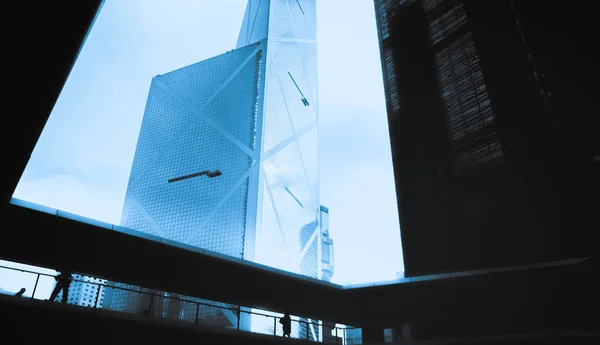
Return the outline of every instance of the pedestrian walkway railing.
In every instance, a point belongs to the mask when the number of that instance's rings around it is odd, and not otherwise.
[[[115,311],[142,315],[146,317],[180,321],[195,324],[234,329],[283,337],[283,329],[279,321],[284,314],[196,298],[119,283],[109,282],[104,279],[76,273],[71,276],[67,297],[62,290],[53,302],[62,302],[64,296],[64,303],[89,308],[100,308]],[[328,322],[292,315],[290,337],[312,341],[335,344],[361,344],[361,329],[337,325],[333,322]],[[47,300],[56,285],[56,275],[0,265],[0,286],[12,285],[10,289],[0,289],[0,294],[15,294],[21,287],[26,289],[21,298]]]

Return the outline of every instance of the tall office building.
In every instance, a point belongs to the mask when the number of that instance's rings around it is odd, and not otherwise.
[[[330,281],[334,273],[334,242],[329,233],[329,209],[324,206],[320,206],[320,213],[321,235],[322,240],[321,249],[321,275],[320,279],[327,281]],[[324,343],[341,343],[340,334],[336,335],[335,330],[336,323],[331,321],[324,321],[322,323],[322,337],[321,341]]]
[[[247,5],[236,49],[218,56],[153,78],[151,84],[126,194],[121,225],[191,246],[209,250],[315,278],[319,278],[320,232],[319,172],[318,167],[318,117],[316,47],[316,0],[250,0]],[[113,292],[110,303],[130,305]],[[310,330],[314,337],[319,330]]]
[[[101,308],[103,304],[106,290],[101,284],[105,284],[107,280],[74,274],[73,273],[72,278],[78,280],[73,282],[69,285],[67,303],[82,306]],[[63,291],[61,290],[56,297],[54,301],[62,301]]]
[[[320,279],[327,281],[331,281],[331,279],[334,273],[334,242],[329,233],[329,208],[322,206],[320,208],[321,240],[321,270],[321,274]]]
[[[376,0],[375,5],[398,196],[406,275],[413,275],[536,262],[557,258],[560,254],[558,230],[558,200],[553,188],[557,168],[555,163],[558,133],[542,77],[510,1],[444,0]]]

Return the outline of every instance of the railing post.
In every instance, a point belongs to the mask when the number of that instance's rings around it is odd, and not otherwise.
[[[242,313],[241,310],[241,306],[238,305],[237,308],[238,313],[237,324],[237,330],[240,330],[241,317]]]
[[[97,291],[94,305],[94,308],[97,308],[98,306],[98,301],[99,299],[101,286],[98,283],[97,287]]]
[[[199,323],[198,322],[199,310],[199,305],[201,304],[197,303],[196,304],[196,309],[195,320],[195,324]]]
[[[277,322],[275,321],[277,321],[277,317],[273,316],[274,333],[274,336],[276,336],[276,331],[277,325],[276,327]]]
[[[309,324],[310,323],[306,322],[306,339],[309,340]]]
[[[339,340],[338,335],[338,327],[335,327],[335,336],[336,340],[335,341],[337,345]]]
[[[38,283],[40,276],[40,274],[37,274],[36,279],[36,280],[32,294],[31,299],[33,299],[37,288]]]
[[[152,317],[153,311],[153,304],[154,296],[153,294],[149,294],[150,296],[149,314],[150,317]]]

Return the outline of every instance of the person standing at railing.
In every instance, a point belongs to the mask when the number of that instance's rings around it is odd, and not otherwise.
[[[22,297],[26,290],[25,288],[21,288],[15,295],[15,297]]]
[[[62,303],[67,303],[68,298],[69,288],[71,281],[72,272],[68,270],[62,270],[59,275],[55,276],[55,280],[57,281],[56,285],[48,301],[53,301],[57,296],[62,289],[62,293],[63,291],[62,298]]]
[[[291,318],[289,314],[288,313],[284,313],[286,314],[281,318],[280,318],[279,322],[282,326],[283,330],[283,337],[287,337],[290,338],[291,330]]]

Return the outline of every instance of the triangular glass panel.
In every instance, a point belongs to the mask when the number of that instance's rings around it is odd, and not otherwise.
[[[266,110],[264,115],[263,152],[267,152],[285,140],[293,136],[294,132],[292,128],[290,117],[288,113],[287,105],[279,81],[277,72],[273,69],[268,69],[267,74],[267,80],[265,106]]]
[[[279,76],[279,86],[283,91],[288,111],[292,120],[293,128],[296,133],[313,123],[317,118],[316,114],[315,101],[311,97],[311,89],[308,84],[305,74],[305,69],[300,58],[300,52],[295,43],[281,42],[272,42],[269,49],[271,61],[274,68],[276,68]],[[273,82],[267,87],[278,87]],[[270,109],[267,108],[267,114]]]
[[[244,244],[244,237],[246,229],[246,203],[248,195],[248,181],[246,180],[227,200],[208,221],[204,227],[197,229],[198,233],[194,235],[189,244],[193,246],[238,258],[243,258]]]
[[[234,186],[250,167],[251,161],[250,157],[209,125],[202,121],[196,121],[181,135],[165,153],[147,172],[130,191],[146,211],[165,232],[170,240],[185,241],[196,230],[217,204]]]
[[[142,232],[150,235],[161,236],[160,232],[156,230],[144,216],[137,206],[135,202],[132,201],[130,196],[126,195],[123,211],[121,218],[121,226]]]
[[[305,176],[296,145],[292,143],[264,162],[263,166],[279,219],[281,223],[281,228],[284,230],[288,248],[290,255],[298,256],[301,250],[300,246],[299,235],[301,228],[306,224],[312,222],[315,218],[315,210],[311,207],[312,201],[307,180]]]
[[[298,0],[278,0],[272,2],[271,9],[271,21],[269,25],[269,36],[275,38],[286,38],[291,39],[295,38],[316,40],[315,11],[315,0],[304,1]]]
[[[261,65],[262,52],[259,52],[254,58],[247,63],[206,106],[202,112],[208,117],[247,147],[252,147],[256,133],[255,123],[258,115],[259,85],[259,69]]]
[[[271,0],[248,0],[248,1],[241,29],[238,37],[237,48],[239,48],[258,41],[267,38],[269,22],[269,9]]]
[[[276,206],[269,192],[266,181],[262,185],[263,191],[262,220],[262,225],[258,233],[260,237],[256,240],[257,245],[255,257],[255,261],[261,264],[281,269],[287,269],[288,253],[287,248],[287,244],[282,232],[281,225],[276,212]]]
[[[196,110],[200,110],[217,92],[220,88],[236,70],[249,56],[256,49],[257,45],[253,44],[243,48],[234,50],[200,62],[176,70],[156,77],[161,82],[165,84],[171,90],[193,106]]]
[[[173,138],[194,115],[193,112],[175,100],[164,90],[153,81],[151,85],[143,121],[141,127],[134,159],[130,176],[130,184],[136,180],[158,156],[172,140]]]

